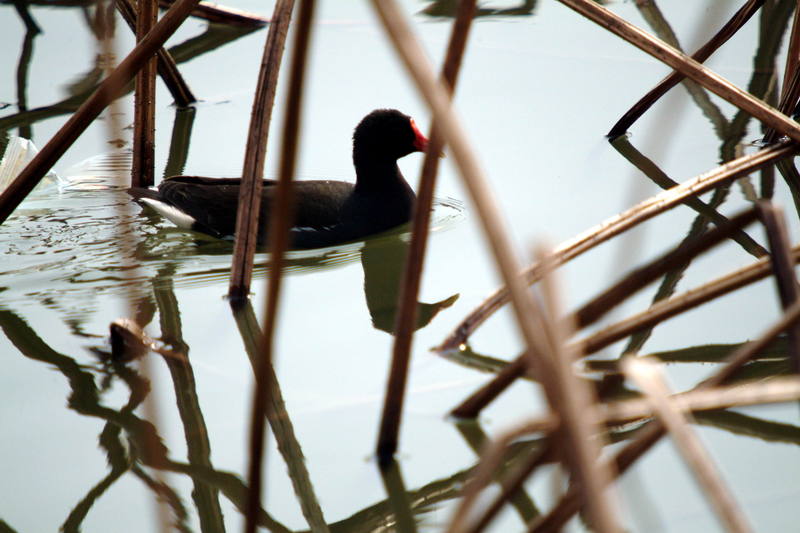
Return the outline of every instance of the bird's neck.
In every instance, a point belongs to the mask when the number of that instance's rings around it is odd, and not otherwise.
[[[395,183],[403,183],[404,179],[397,164],[397,161],[392,159],[360,158],[354,153],[354,163],[356,174],[356,190],[365,191],[384,188],[388,185]]]

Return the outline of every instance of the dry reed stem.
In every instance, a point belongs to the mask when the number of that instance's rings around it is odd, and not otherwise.
[[[700,486],[709,499],[720,520],[727,530],[736,533],[744,533],[752,530],[735,499],[722,479],[711,457],[690,425],[692,421],[691,415],[681,411],[680,407],[670,399],[670,392],[665,380],[662,368],[656,363],[644,358],[630,356],[623,359],[622,366],[624,373],[640,387],[668,432],[671,434],[679,451],[695,476]]]
[[[685,181],[677,186],[656,195],[617,215],[612,216],[596,226],[558,245],[553,252],[553,259],[557,265],[563,264],[637,225],[680,204],[687,198],[700,195],[715,187],[726,184],[741,176],[794,154],[799,149],[794,143],[783,142],[776,145],[737,159]],[[465,318],[435,350],[441,352],[456,349],[467,340],[470,335],[497,310],[508,301],[508,290],[502,286],[491,295]],[[525,269],[523,274],[529,284],[535,283],[541,277],[541,264],[535,263]]]
[[[690,78],[732,104],[796,141],[800,141],[800,126],[789,118],[750,94],[735,86],[725,79],[701,64],[646,32],[631,24],[607,9],[589,0],[559,0],[565,5],[632,44]]]
[[[652,181],[662,189],[667,190],[679,185],[673,180],[650,159],[633,146],[624,134],[610,141],[611,145],[626,159]],[[714,225],[719,226],[727,224],[729,220],[711,205],[696,197],[689,197],[683,201],[683,204],[710,220]],[[742,231],[737,231],[731,235],[731,239],[740,244],[745,251],[756,257],[768,254],[767,250],[755,241],[746,233]]]
[[[730,220],[727,225],[716,228],[688,245],[680,246],[664,255],[633,271],[574,312],[572,318],[577,327],[582,328],[592,324],[606,313],[640,289],[677,265],[682,264],[715,245],[754,220],[756,215],[754,210],[748,210]],[[517,378],[523,375],[525,369],[524,356],[520,356],[507,366],[490,381],[469,397],[452,411],[453,415],[463,417],[474,417]],[[586,354],[584,346],[579,342],[577,346],[581,354]],[[613,325],[595,335],[600,335]],[[619,340],[618,334],[614,339]],[[537,264],[544,264],[543,260]],[[628,334],[633,331],[627,329]]]
[[[315,0],[301,0],[299,9],[296,32],[294,36],[293,51],[288,90],[288,97],[278,181],[270,215],[269,233],[270,255],[271,261],[265,307],[262,353],[257,365],[252,408],[248,475],[250,490],[248,494],[245,533],[255,533],[260,508],[264,438],[264,411],[267,396],[268,377],[272,359],[273,345],[282,277],[284,254],[289,244],[289,231],[292,207],[292,180],[295,169],[306,59],[309,45]]]
[[[259,220],[263,186],[263,177],[266,153],[266,148],[283,52],[294,5],[294,0],[278,0],[274,6],[273,17],[265,43],[251,114],[251,118],[239,194],[234,246],[228,295],[232,302],[240,302],[248,297],[249,293],[254,259],[257,243],[259,224],[266,222]]]
[[[552,362],[541,356],[543,340],[547,335],[538,307],[528,293],[524,283],[519,274],[521,270],[513,253],[511,243],[503,227],[499,210],[472,149],[455,114],[451,109],[447,90],[438,82],[426,59],[426,54],[415,38],[405,16],[392,0],[373,0],[373,4],[393,44],[412,76],[419,90],[432,110],[436,124],[440,126],[443,136],[450,147],[456,163],[479,216],[486,237],[503,278],[510,290],[514,314],[528,350],[536,355],[537,364],[549,370]],[[546,371],[542,375],[552,375]]]
[[[435,123],[431,125],[428,147],[423,164],[412,223],[412,234],[401,284],[392,355],[392,361],[383,409],[376,453],[382,465],[390,461],[397,449],[408,368],[417,316],[417,300],[424,263],[439,159],[444,146],[443,140]],[[475,10],[476,0],[461,0],[451,34],[441,76],[444,84],[453,92]]]
[[[673,71],[626,112],[611,129],[607,135],[611,140],[625,133],[635,121],[643,115],[649,108],[672,88],[682,81],[686,76],[679,72]],[[704,45],[691,56],[697,62],[702,63],[737,32],[763,5],[764,0],[748,0],[718,32]]]
[[[161,19],[147,35],[97,88],[94,92],[66,122],[0,196],[0,225],[4,222],[37,184],[44,175],[102,111],[106,106],[123,92],[125,86],[133,77],[143,63],[155,53],[172,34],[191,12],[198,0],[179,0]]]
[[[670,396],[670,400],[682,411],[691,412],[708,411],[763,404],[788,402],[800,399],[800,379],[796,377],[784,377],[727,386],[697,388]],[[639,398],[599,404],[589,413],[596,424],[608,426],[629,423],[654,416],[654,410],[650,402],[645,399]],[[524,429],[531,433],[549,433],[558,427],[558,418],[550,413],[520,424],[520,430]]]
[[[473,476],[468,479],[464,486],[462,496],[454,512],[446,533],[461,533],[467,531],[470,523],[469,514],[474,508],[479,494],[493,479],[496,472],[500,467],[507,447],[517,439],[530,433],[529,428],[524,426],[515,427],[501,434],[496,438],[489,441],[475,469]]]
[[[790,41],[788,49],[781,93],[782,98],[789,93],[791,81],[794,75],[798,70],[798,65],[800,65],[800,10],[796,6],[793,19]],[[784,109],[781,109],[784,113],[788,112]]]
[[[149,58],[135,76],[133,151],[131,174],[131,187],[148,187],[154,185],[155,143],[155,112],[156,88],[155,84],[157,61],[156,54]],[[157,0],[138,0],[138,13],[136,19],[136,30],[137,44],[143,39],[156,23],[158,13]]]
[[[554,362],[553,393],[549,398],[551,410],[557,413],[561,422],[556,437],[562,444],[566,468],[574,475],[574,481],[580,488],[591,526],[600,533],[620,531],[618,519],[609,494],[611,481],[614,477],[610,470],[610,465],[600,459],[604,443],[600,429],[590,415],[591,410],[597,401],[587,383],[579,379],[574,372],[573,362],[577,355],[567,341],[573,335],[574,323],[572,317],[564,314],[557,285],[555,269],[547,260],[550,255],[541,250],[537,255],[539,261],[547,266],[542,282],[542,291],[548,312],[545,316],[549,331],[553,331],[553,341],[550,352]]]
[[[210,2],[200,1],[191,16],[203,19],[213,23],[227,24],[233,26],[256,28],[266,25],[270,20],[260,15]],[[174,2],[174,0],[158,0],[162,7],[170,7]]]
[[[197,101],[195,97],[185,80],[180,73],[174,60],[171,55],[165,48],[162,47],[157,50],[157,69],[159,74],[172,96],[177,107],[185,107]],[[131,0],[115,0],[115,4],[118,10],[132,31],[136,32],[137,17],[135,8]]]
[[[726,360],[725,364],[710,377],[697,385],[693,390],[701,390],[722,385],[758,353],[773,341],[780,333],[800,320],[800,302],[797,302],[777,321],[756,339],[734,351]],[[629,468],[660,439],[664,432],[664,427],[655,419],[639,430],[635,438],[616,454],[612,460],[616,467],[617,475],[621,475]],[[543,516],[530,526],[529,532],[558,531],[579,510],[580,502],[577,491],[569,490],[548,514]],[[799,250],[794,249],[796,259]]]
[[[534,454],[502,483],[500,494],[489,504],[484,512],[479,518],[475,520],[473,525],[465,530],[465,533],[481,533],[489,524],[503,507],[513,496],[517,492],[522,488],[524,483],[534,471],[535,469],[546,461],[552,458],[554,452],[551,440],[546,440],[541,448]],[[558,422],[555,418],[551,418],[552,426],[544,431],[553,431],[557,426]]]
[[[733,386],[696,389],[673,395],[669,398],[679,410],[689,412],[714,410],[761,404],[789,402],[800,398],[800,380],[796,377],[776,378],[763,382],[752,382]],[[622,423],[653,416],[653,407],[647,400],[637,399],[601,405],[597,415],[598,423],[609,424]],[[548,424],[548,420],[542,422]]]
[[[750,209],[732,218],[727,224],[704,234],[698,238],[674,249],[667,253],[632,271],[619,281],[606,289],[578,309],[575,313],[575,321],[578,328],[583,328],[595,322],[634,293],[655,280],[665,273],[681,265],[712,248],[742,228],[756,220],[756,213],[755,209]]]
[[[771,260],[767,257],[754,262],[747,266],[669,299],[657,302],[644,311],[607,327],[584,339],[577,342],[579,353],[589,355],[641,329],[651,327],[667,319],[766,277],[770,274]],[[795,247],[792,251],[794,262],[800,261],[800,247]]]
[[[798,98],[800,98],[800,69],[796,69],[790,74],[786,84],[785,92],[782,93],[779,105],[779,110],[787,115],[791,115],[795,109],[798,103]],[[775,142],[779,136],[777,130],[771,128],[767,128],[763,140],[764,143],[769,144]]]
[[[791,255],[791,245],[788,232],[782,210],[768,202],[762,201],[757,204],[758,211],[767,234],[772,254],[772,267],[782,308],[786,311],[791,305],[800,300],[800,291],[794,269],[794,261]],[[800,326],[796,325],[788,329],[788,349],[792,364],[796,372],[800,372]]]

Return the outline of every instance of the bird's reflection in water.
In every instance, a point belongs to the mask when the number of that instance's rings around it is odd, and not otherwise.
[[[374,328],[393,334],[394,333],[403,273],[410,244],[399,235],[390,237],[368,240],[361,250],[361,262],[364,273],[364,293]],[[445,299],[434,303],[418,302],[415,330],[428,325],[441,310],[451,306],[459,298],[457,293]]]

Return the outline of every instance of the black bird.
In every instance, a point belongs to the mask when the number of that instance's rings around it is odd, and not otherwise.
[[[353,136],[353,161],[356,173],[356,183],[327,180],[304,180],[294,182],[295,207],[291,235],[293,248],[312,248],[335,245],[379,233],[408,222],[411,218],[415,194],[403,177],[397,165],[397,160],[413,152],[426,150],[428,141],[410,117],[394,109],[381,109],[370,112],[356,127]],[[173,176],[162,181],[156,189],[132,188],[128,191],[137,201],[151,207],[178,226],[208,234],[218,238],[232,238],[235,228],[241,178],[213,178],[193,176]],[[269,220],[269,210],[277,181],[264,179],[260,216],[262,223],[259,240],[262,245],[266,240],[267,232],[263,223]]]

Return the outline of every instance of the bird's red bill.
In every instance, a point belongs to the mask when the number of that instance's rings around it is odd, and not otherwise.
[[[425,152],[427,148],[429,141],[425,136],[419,129],[413,119],[410,119],[410,123],[415,135],[415,139],[413,145],[418,151]]]

